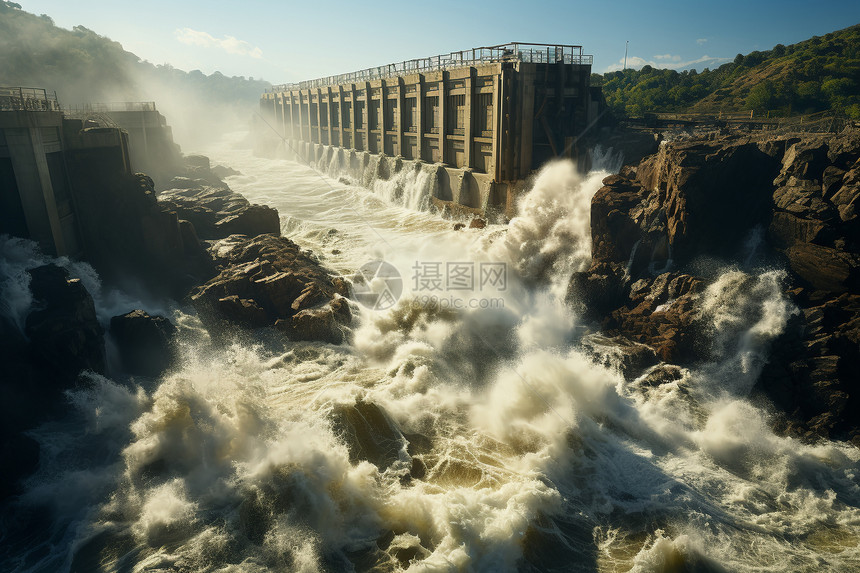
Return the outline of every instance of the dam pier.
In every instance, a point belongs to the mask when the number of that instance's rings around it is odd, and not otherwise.
[[[395,63],[339,75],[272,87],[260,97],[261,115],[268,127],[263,127],[257,151],[269,155],[282,144],[285,156],[314,164],[334,175],[345,172],[366,182],[375,178],[388,179],[404,169],[427,170],[431,175],[427,192],[436,206],[454,212],[484,214],[491,212],[511,214],[515,198],[530,174],[548,160],[558,157],[579,158],[578,140],[599,117],[599,88],[590,87],[592,56],[583,54],[582,46],[512,43]]]

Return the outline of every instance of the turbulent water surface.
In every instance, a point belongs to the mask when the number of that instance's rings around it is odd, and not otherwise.
[[[420,171],[404,173],[389,181],[369,181],[372,191],[286,160],[256,158],[228,140],[207,152],[214,161],[242,171],[227,183],[250,200],[278,208],[284,234],[315,253],[334,273],[351,274],[366,261],[385,260],[400,270],[404,292],[394,307],[377,312],[355,305],[349,344],[285,343],[268,330],[241,337],[226,347],[214,345],[187,309],[167,309],[182,328],[183,361],[159,380],[89,377],[84,387],[68,394],[75,414],[32,432],[43,449],[43,463],[22,497],[4,510],[3,569],[42,571],[342,571],[506,571],[808,571],[860,569],[859,450],[835,441],[812,446],[772,434],[766,412],[745,399],[775,339],[795,310],[782,295],[782,272],[770,269],[726,269],[702,295],[717,360],[683,372],[682,380],[655,386],[623,379],[616,369],[585,354],[576,343],[587,327],[563,303],[570,272],[588,266],[590,200],[607,171],[579,175],[568,161],[551,164],[539,174],[510,225],[454,231],[451,222],[425,211],[429,183]],[[20,243],[4,245],[6,287],[18,294],[2,311],[21,316],[29,305],[22,271],[36,263]],[[142,304],[109,292],[98,297],[103,319]],[[449,267],[474,270],[472,289],[451,289]],[[481,269],[504,268],[505,283],[481,284]],[[432,282],[434,268],[441,271],[442,289]]]

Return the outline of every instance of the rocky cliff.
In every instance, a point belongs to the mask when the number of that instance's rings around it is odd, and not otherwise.
[[[126,173],[99,150],[79,154],[71,168],[77,191],[77,208],[88,259],[106,285],[132,286],[152,295],[191,301],[216,340],[235,333],[237,328],[274,327],[293,340],[320,340],[338,344],[344,341],[351,315],[345,296],[349,289],[342,279],[335,278],[309,253],[281,235],[278,211],[252,203],[230,189],[210,167],[208,157],[189,156],[182,174],[171,181],[171,189],[158,195],[148,175]],[[119,371],[110,375],[158,377],[177,359],[176,328],[167,317],[149,315],[142,310],[129,308],[109,321],[99,321],[92,295],[82,282],[57,265],[47,265],[29,269],[29,289],[32,303],[22,325],[5,313],[0,314],[0,361],[5,366],[0,391],[0,454],[12,469],[0,476],[0,500],[15,491],[17,481],[37,468],[40,446],[24,432],[47,419],[62,416],[67,406],[62,392],[87,382],[85,373],[106,373],[105,336],[109,334],[118,353]]]
[[[657,153],[607,179],[592,200],[592,263],[589,270],[572,276],[569,300],[600,325],[607,335],[647,345],[665,362],[686,364],[707,359],[701,294],[720,268],[783,268],[788,272],[784,291],[798,310],[773,348],[755,389],[770,399],[782,414],[777,423],[795,434],[851,439],[860,444],[860,224],[857,211],[860,192],[860,133],[848,131],[837,135],[754,135],[710,136],[664,143]]]

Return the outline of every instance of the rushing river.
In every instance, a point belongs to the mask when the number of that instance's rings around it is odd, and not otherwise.
[[[590,200],[608,170],[579,175],[568,161],[551,164],[539,174],[510,225],[460,230],[425,209],[428,183],[415,171],[389,181],[369,181],[372,190],[293,162],[253,157],[233,136],[203,152],[242,173],[226,180],[237,193],[279,209],[284,235],[313,251],[331,271],[350,276],[367,261],[384,260],[400,271],[403,292],[391,308],[375,311],[356,304],[348,344],[287,343],[268,330],[240,336],[226,348],[214,345],[191,313],[153,301],[135,301],[117,292],[96,292],[101,318],[137,307],[171,313],[182,333],[182,362],[159,380],[90,377],[85,388],[68,393],[74,414],[31,432],[42,445],[43,463],[22,497],[3,510],[2,569],[30,571],[670,571],[860,571],[860,450],[839,442],[809,445],[771,433],[768,413],[746,399],[772,343],[795,310],[782,294],[784,273],[771,269],[726,269],[702,296],[717,360],[683,372],[681,380],[655,386],[623,379],[609,357],[599,363],[576,343],[588,328],[563,302],[571,271],[587,268],[590,256]],[[21,244],[6,245],[6,275],[15,278],[38,259]],[[20,284],[5,312],[26,313],[28,296]],[[85,265],[69,265],[95,292],[99,283]],[[611,154],[594,158],[596,167],[613,170]]]

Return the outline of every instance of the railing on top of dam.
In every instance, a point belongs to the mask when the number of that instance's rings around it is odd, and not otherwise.
[[[58,101],[56,92],[50,92],[41,88],[9,87],[0,87],[0,110],[5,111],[60,111],[60,106]]]
[[[70,113],[90,113],[129,112],[153,112],[157,111],[155,101],[149,101],[147,102],[122,102],[100,103],[90,103],[73,106],[68,106],[64,109]]]
[[[267,89],[268,94],[297,89],[306,89],[393,77],[420,72],[434,71],[500,61],[516,61],[530,63],[557,63],[591,65],[594,56],[582,54],[582,46],[571,45],[539,44],[514,42],[508,44],[477,48],[424,58],[415,59],[317,79],[288,84],[277,85]]]

